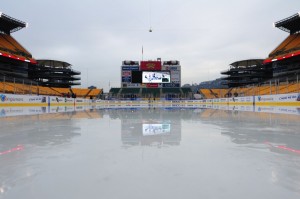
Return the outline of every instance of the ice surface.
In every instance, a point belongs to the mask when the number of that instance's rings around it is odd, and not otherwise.
[[[300,112],[298,108],[250,107],[234,107],[228,108],[220,107],[212,109],[196,108],[153,108],[102,109],[87,107],[8,107],[1,108],[0,123],[0,198],[14,198],[73,199],[92,198],[115,199],[125,198],[132,199],[168,198],[172,199],[227,198],[283,198],[296,199],[300,198]]]

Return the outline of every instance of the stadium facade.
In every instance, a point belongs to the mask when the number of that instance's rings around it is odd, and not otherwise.
[[[43,86],[59,87],[64,88],[69,88],[74,85],[80,85],[80,77],[77,77],[81,72],[72,70],[71,65],[65,62],[58,61],[52,60],[35,60],[30,52],[23,47],[20,43],[11,36],[11,34],[28,26],[28,24],[20,20],[11,17],[5,14],[0,12],[0,82],[17,82],[25,84],[31,84]]]
[[[224,90],[221,86],[213,85],[199,87],[198,91],[205,99],[213,98],[245,96],[264,95],[295,93],[300,92],[299,73],[300,75],[300,12],[274,23],[274,27],[289,33],[289,36],[285,39],[270,53],[266,59],[250,59],[237,61],[229,65],[229,69],[221,72],[221,74],[226,76],[222,78],[223,82],[221,82],[230,88]]]
[[[122,62],[121,69],[121,84],[120,88],[111,88],[109,93],[109,97],[115,99],[139,99],[143,98],[164,99],[186,99],[192,97],[192,90],[189,88],[181,88],[181,67],[180,62],[176,60],[166,61],[162,61],[159,57],[157,60],[143,61],[135,61],[127,60]]]
[[[300,72],[300,12],[298,13],[286,18],[274,23],[274,27],[276,27],[290,34],[284,41],[283,41],[270,53],[268,58],[264,60],[264,64],[272,67],[273,71],[273,77],[279,79],[283,81],[288,77],[291,81],[295,81],[298,76]]]
[[[175,60],[173,61],[166,61],[162,62],[159,58],[157,61],[140,61],[142,62],[134,61],[123,61],[121,68],[121,87],[124,88],[179,88],[181,85],[181,67],[180,62]]]

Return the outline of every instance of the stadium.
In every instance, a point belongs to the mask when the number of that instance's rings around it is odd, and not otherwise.
[[[64,97],[68,97],[98,100],[137,101],[161,101],[184,100],[203,100],[196,103],[208,103],[204,100],[210,100],[219,99],[220,101],[229,103],[231,97],[236,97],[259,96],[285,94],[297,94],[300,90],[299,80],[300,62],[300,18],[298,13],[287,18],[274,23],[274,27],[278,28],[289,33],[289,36],[276,47],[273,51],[269,53],[269,57],[265,59],[250,59],[237,61],[231,64],[229,69],[221,72],[223,76],[216,85],[210,83],[206,84],[202,84],[198,90],[194,91],[189,87],[182,87],[181,76],[182,67],[179,60],[172,60],[162,61],[160,57],[155,60],[141,61],[126,60],[122,62],[120,69],[120,87],[111,87],[108,93],[104,93],[102,89],[98,89],[94,87],[84,88],[79,88],[73,87],[80,85],[80,72],[73,69],[71,64],[64,61],[41,59],[36,60],[29,51],[11,36],[11,34],[29,26],[25,22],[11,17],[1,12],[0,23],[0,92],[4,94],[38,95]]]
[[[199,89],[198,92],[201,93],[203,98],[208,99],[223,98],[221,97],[256,96],[278,94],[296,93],[300,92],[299,76],[300,70],[300,12],[291,16],[274,23],[274,27],[278,28],[283,31],[289,33],[289,36],[285,39],[271,52],[269,54],[268,58],[264,59],[253,59],[237,61],[231,64],[229,69],[220,73],[227,76],[222,78],[223,82],[229,88],[225,89],[218,89],[219,86]]]
[[[180,62],[176,60],[168,61],[163,61],[159,58],[154,61],[130,61],[132,60],[123,61],[121,67],[121,87],[117,88],[111,88],[109,92],[109,99],[120,99],[127,100],[146,99],[144,100],[153,99],[159,100],[162,99],[170,100],[187,99],[192,99],[192,92],[190,88],[185,88],[181,87],[181,67]]]
[[[80,89],[82,72],[75,70],[70,61],[62,60],[38,58],[13,37],[13,33],[27,27],[27,23],[0,12],[0,177],[0,198],[41,198],[45,199],[60,198],[80,199],[85,198],[124,198],[137,199],[170,198],[175,199],[222,198],[226,199],[245,198],[281,198],[298,199],[300,195],[300,85],[299,81],[300,63],[300,13],[276,22],[273,26],[288,33],[287,37],[264,58],[237,60],[228,65],[217,80],[203,82],[198,86],[183,84],[184,70],[190,70],[181,57],[164,59],[155,57],[149,60],[134,58],[121,58],[115,65],[120,84],[111,88],[106,92],[93,86]],[[112,8],[119,8],[122,12],[111,12],[108,1],[94,8],[104,18],[99,19],[88,5],[92,2],[67,2],[65,6],[52,1],[42,1],[40,7],[36,6],[34,12],[19,8],[36,17],[45,17],[35,13],[51,3],[56,12],[47,7],[52,18],[56,17],[60,20],[67,15],[65,23],[72,19],[74,24],[78,25],[81,31],[88,26],[79,22],[70,11],[84,7],[91,15],[87,15],[83,10],[76,16],[93,24],[93,34],[102,39],[94,45],[102,45],[103,38],[95,21],[99,20],[108,21],[111,27],[113,21],[107,20],[110,16],[114,16],[123,27],[125,20],[120,18],[116,13],[123,17],[136,13],[131,11],[137,6],[123,1],[111,3]],[[86,45],[81,52],[87,52],[92,60],[96,52],[97,64],[104,57],[111,61],[110,55],[100,51],[93,52],[91,46]],[[165,15],[169,9],[173,19],[178,10],[184,14],[185,1],[179,1],[179,9],[172,5],[165,8],[162,2],[158,1]],[[97,80],[108,81],[108,64],[103,64],[103,71],[97,74]],[[126,37],[123,29],[114,32],[132,43],[132,28]],[[220,17],[229,13],[225,6],[219,6],[225,13],[209,12],[216,17],[219,26]],[[130,53],[130,49],[127,43],[119,43],[109,34],[114,44]],[[152,36],[157,33],[150,28],[146,34],[151,34],[150,43],[159,48]],[[118,51],[109,41],[109,45],[99,49]],[[191,0],[194,11],[202,14],[196,5],[201,5]],[[174,48],[177,43],[172,36],[168,35],[173,43],[166,48]],[[245,2],[235,2],[245,5],[253,18],[254,14]],[[58,25],[50,28],[61,35]],[[89,63],[86,56],[79,56],[84,63]],[[71,35],[65,34],[58,43],[65,42],[65,38]],[[26,6],[37,5],[37,2],[26,2]],[[63,15],[55,16],[62,6]],[[195,17],[202,17],[207,23],[206,13]],[[199,77],[203,71],[192,71]],[[245,10],[236,4],[233,9]],[[223,36],[218,25],[217,35]],[[219,44],[214,35],[209,35],[215,42]],[[74,33],[76,46],[79,37]],[[89,44],[89,40],[83,39],[84,43]],[[109,11],[101,13],[101,8]],[[264,9],[263,13],[271,14]],[[63,57],[68,56],[60,51]],[[217,7],[212,3],[214,11]],[[180,47],[180,51],[188,49]],[[158,50],[166,55],[164,50]],[[190,38],[194,42],[195,37]]]
[[[3,13],[0,13],[0,92],[8,94],[20,94],[62,96],[72,95],[77,97],[86,98],[96,98],[102,96],[103,89],[91,88],[73,88],[71,86],[80,85],[80,72],[73,70],[71,64],[63,61],[53,60],[37,60],[33,58],[32,54],[10,35],[13,33],[27,27],[29,25],[22,21],[9,16]]]

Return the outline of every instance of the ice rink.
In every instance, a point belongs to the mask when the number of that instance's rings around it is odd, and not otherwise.
[[[113,109],[97,107],[82,107],[0,107],[0,198],[11,199],[21,198],[40,199],[75,199],[92,198],[115,199],[148,199],[159,198],[181,199],[186,198],[191,199],[207,198],[215,199],[252,198],[295,199],[300,198],[300,108],[292,107],[222,107],[200,108],[125,108]]]

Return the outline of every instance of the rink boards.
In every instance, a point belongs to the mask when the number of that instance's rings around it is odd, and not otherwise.
[[[52,96],[19,95],[0,93],[0,106],[65,106],[88,105],[100,105],[109,107],[130,106],[139,107],[156,106],[160,107],[169,106],[175,106],[190,107],[202,105],[239,105],[272,106],[300,106],[300,93],[295,93],[274,95],[252,96],[241,97],[223,98],[214,99],[192,100],[161,100],[157,99],[145,100],[94,100],[78,98],[67,98]]]

